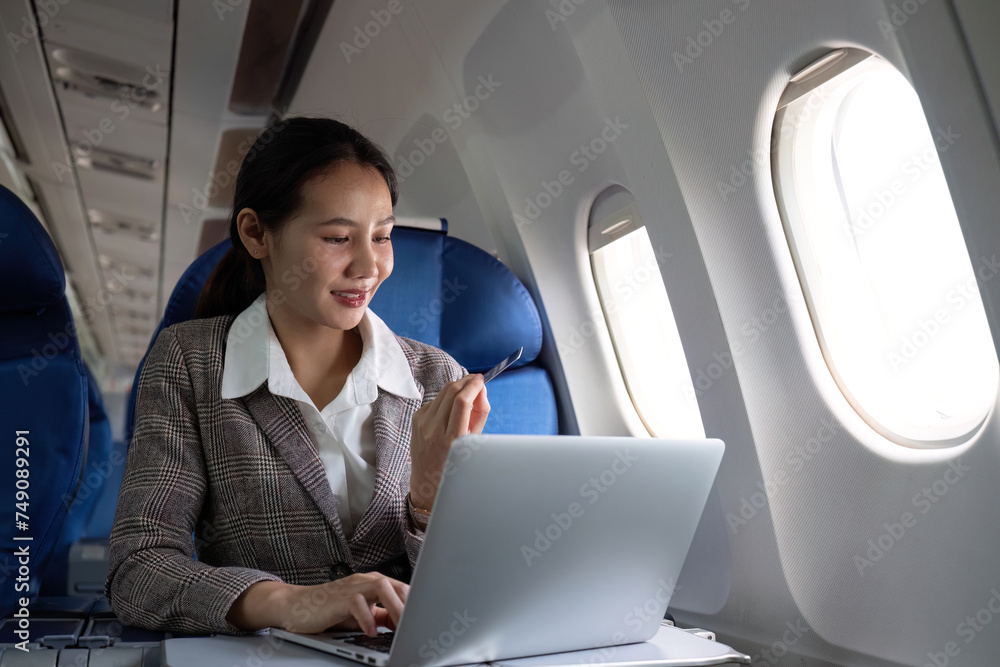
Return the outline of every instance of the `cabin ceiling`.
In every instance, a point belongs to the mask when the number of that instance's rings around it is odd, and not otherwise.
[[[53,237],[64,263],[84,355],[107,392],[127,391],[176,281],[198,253],[226,237],[236,165],[273,113],[294,77],[296,48],[307,41],[309,24],[322,20],[331,3],[308,0],[205,1],[201,0],[21,0],[0,4],[0,24],[11,46],[0,53],[0,86],[4,139],[9,157],[0,168],[0,181],[31,204]]]

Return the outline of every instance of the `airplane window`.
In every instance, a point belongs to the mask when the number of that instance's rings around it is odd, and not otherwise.
[[[660,271],[660,264],[669,258],[667,249],[653,247],[633,196],[621,186],[612,186],[598,196],[591,211],[589,231],[589,248],[597,289],[618,359],[631,399],[640,418],[653,436],[704,438],[705,434],[680,338]]]
[[[915,447],[946,446],[964,441],[980,426],[997,397],[999,368],[974,271],[986,280],[997,272],[995,257],[970,259],[939,158],[962,139],[959,129],[948,126],[930,128],[915,90],[901,73],[880,58],[856,49],[840,49],[821,58],[792,78],[781,99],[772,134],[774,185],[786,235],[826,364],[853,408],[878,432],[897,443]]]

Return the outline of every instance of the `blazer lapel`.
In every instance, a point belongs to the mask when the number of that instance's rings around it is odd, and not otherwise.
[[[354,569],[337,509],[338,499],[334,496],[323,466],[299,409],[292,399],[271,394],[266,381],[259,388],[244,398],[247,407],[263,433],[285,461],[334,530],[340,552],[348,560],[348,564]]]
[[[384,518],[392,513],[392,505],[403,496],[400,481],[404,476],[408,479],[411,464],[409,445],[410,427],[413,415],[422,403],[422,399],[406,399],[384,391],[380,388],[376,400],[372,405],[376,447],[376,478],[372,500],[354,531],[350,542],[356,544],[363,541],[367,533],[379,523],[385,523]],[[423,387],[417,382],[418,391],[423,395]]]

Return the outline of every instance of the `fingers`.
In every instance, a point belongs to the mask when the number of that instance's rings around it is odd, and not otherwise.
[[[392,622],[393,626],[397,625],[402,614],[406,595],[409,589],[407,585],[388,577],[381,576],[376,586],[377,601],[381,603]],[[402,591],[397,587],[406,587],[406,591]]]
[[[485,393],[485,386],[482,375],[478,374],[466,376],[457,382],[462,383],[452,401],[451,407],[445,432],[449,443],[456,438],[471,432],[472,418],[473,409],[479,395]]]
[[[482,390],[476,397],[471,415],[471,419],[468,432],[481,434],[486,423],[490,410],[490,405],[487,396],[485,385]]]
[[[348,597],[348,611],[363,632],[371,637],[376,635],[378,625],[388,625],[393,628],[398,625],[409,589],[407,584],[378,573],[355,574],[343,579]],[[380,603],[382,608],[376,607],[375,603]]]
[[[490,409],[483,378],[481,374],[469,374],[445,385],[431,402],[421,407],[413,417],[410,449],[412,464],[410,486],[411,497],[418,506],[429,508],[432,503],[450,447],[456,438],[471,433],[481,433]]]
[[[485,422],[485,415],[489,410],[489,405],[485,398],[485,386],[481,374],[470,374],[446,384],[437,395],[434,400],[418,409],[413,419],[414,428],[419,434],[421,439],[431,446],[443,440],[449,445],[455,438],[473,431],[478,422]],[[476,414],[473,418],[474,409],[478,411],[485,410],[485,414]]]
[[[371,607],[363,594],[358,593],[348,597],[348,610],[351,615],[356,621],[362,632],[369,636],[375,636],[377,633],[377,625]]]

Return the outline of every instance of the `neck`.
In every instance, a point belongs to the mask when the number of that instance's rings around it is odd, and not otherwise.
[[[312,387],[332,381],[336,382],[335,378],[345,378],[359,361],[363,346],[358,332],[334,329],[309,321],[304,320],[280,305],[272,306],[269,298],[267,308],[273,328],[294,375],[304,389],[310,393]]]

